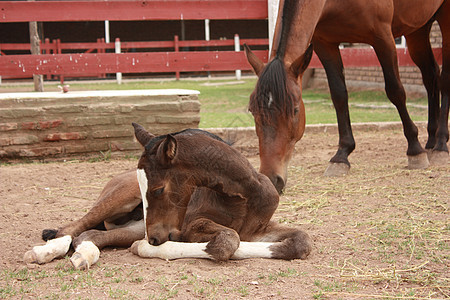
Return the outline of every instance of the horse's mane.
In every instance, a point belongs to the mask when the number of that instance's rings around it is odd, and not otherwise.
[[[295,15],[297,11],[297,7],[300,0],[285,0],[283,8],[282,16],[281,31],[281,37],[278,46],[276,54],[277,57],[283,58],[286,51],[287,40],[288,40],[292,25],[293,24]]]
[[[262,72],[256,85],[255,91],[250,98],[249,105],[249,110],[255,115],[259,115],[261,118],[261,122],[269,124],[276,121],[273,117],[280,114],[288,116],[292,116],[294,110],[293,103],[290,98],[287,89],[287,74],[284,66],[284,62],[279,58],[277,57],[267,65]]]
[[[276,56],[263,70],[260,75],[255,89],[255,93],[251,96],[249,104],[249,110],[255,115],[260,115],[262,123],[275,123],[274,116],[282,114],[288,117],[292,116],[294,111],[294,104],[287,90],[287,75],[283,59],[285,54],[287,41],[297,6],[299,0],[285,0],[283,9],[281,37],[277,50]]]

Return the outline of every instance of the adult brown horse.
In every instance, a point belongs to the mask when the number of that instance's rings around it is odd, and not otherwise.
[[[341,42],[364,43],[370,44],[375,50],[383,71],[387,96],[397,109],[401,119],[408,144],[407,151],[409,169],[424,168],[429,164],[426,152],[418,140],[418,130],[407,112],[405,90],[400,82],[394,38],[405,35],[411,57],[421,70],[429,101],[428,139],[426,146],[431,160],[448,159],[447,142],[449,138],[448,125],[450,79],[450,5],[448,0],[288,0],[281,0],[270,61],[266,66],[246,47],[246,52],[248,60],[259,78],[254,91],[250,98],[249,108],[254,116],[259,141],[261,164],[260,171],[269,176],[279,192],[284,188],[287,177],[287,167],[296,143],[302,136],[305,128],[305,113],[301,95],[301,79],[311,57],[311,42],[326,71],[332,100],[336,110],[339,132],[339,149],[332,159],[325,174],[333,176],[346,174],[350,166],[348,156],[356,147],[351,127],[348,106],[348,98],[343,71],[343,65],[338,47]],[[439,23],[443,38],[443,46],[442,51],[443,63],[441,74],[432,52],[429,39],[430,28],[435,19]],[[440,106],[440,97],[439,92],[443,93]]]
[[[83,217],[57,230],[43,230],[43,240],[49,240],[46,245],[34,247],[23,256],[26,263],[44,263],[65,255],[72,244],[75,252],[70,259],[76,269],[87,269],[99,259],[100,249],[107,246],[131,247],[132,252],[143,257],[158,257],[166,259],[189,257],[210,258],[218,261],[256,257],[287,259],[306,258],[312,249],[309,236],[299,229],[283,227],[270,220],[278,204],[279,198],[277,191],[266,176],[257,172],[241,154],[218,137],[208,132],[192,129],[161,136],[154,136],[138,125],[134,123],[136,139],[146,148],[138,164],[138,177],[135,171],[126,172],[115,177],[107,184],[92,209]],[[100,223],[106,230],[96,229]]]

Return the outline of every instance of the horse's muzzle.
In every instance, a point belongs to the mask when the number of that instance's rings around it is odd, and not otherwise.
[[[148,243],[154,246],[156,246],[160,245],[168,241],[179,241],[181,236],[181,232],[178,230],[172,230],[166,237],[162,236],[153,235],[155,236],[149,236]]]
[[[285,182],[283,178],[281,176],[277,175],[271,178],[270,178],[278,193],[280,196],[283,192],[283,190],[285,186]]]
[[[148,240],[149,244],[150,244],[154,246],[159,246],[161,244],[161,240],[159,238],[155,237],[150,237]]]

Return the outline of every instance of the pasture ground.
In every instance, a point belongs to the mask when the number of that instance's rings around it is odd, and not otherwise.
[[[107,159],[103,157],[93,162],[78,161],[0,165],[0,298],[101,299],[241,299],[441,299],[450,297],[450,238],[449,201],[450,165],[418,170],[406,170],[406,142],[401,131],[389,129],[377,132],[363,132],[355,130],[357,148],[351,156],[352,168],[349,176],[341,178],[324,178],[322,174],[336,149],[337,135],[329,133],[306,134],[298,144],[290,166],[288,186],[273,219],[288,226],[297,226],[308,232],[314,240],[314,250],[306,260],[283,261],[279,260],[255,259],[217,263],[209,260],[187,259],[172,261],[138,258],[125,249],[103,249],[99,262],[88,271],[74,271],[68,258],[56,260],[46,265],[25,265],[22,261],[23,253],[41,243],[40,236],[43,228],[54,228],[78,218],[86,213],[107,181],[114,175],[137,166],[135,159]],[[257,141],[245,149],[246,156],[258,167]],[[424,143],[426,131],[422,128],[420,140]]]

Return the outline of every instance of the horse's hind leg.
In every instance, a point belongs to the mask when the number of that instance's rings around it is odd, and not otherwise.
[[[382,67],[385,83],[385,88],[387,96],[397,109],[403,125],[404,134],[408,143],[407,153],[408,157],[408,167],[411,169],[419,169],[428,167],[429,164],[426,152],[423,148],[418,140],[418,129],[413,122],[410,117],[406,107],[406,94],[403,86],[400,80],[399,74],[397,57],[394,39],[391,32],[390,26],[385,26],[384,31],[378,33],[384,38],[379,38],[372,44]]]
[[[119,215],[128,213],[134,210],[141,202],[141,198],[140,191],[137,179],[136,171],[132,170],[115,176],[106,184],[93,207],[82,218],[67,225],[57,231],[56,236],[57,237],[68,235],[75,237],[87,230],[94,228],[98,225],[109,219]]]
[[[438,126],[439,112],[439,93],[438,80],[440,71],[433,55],[429,39],[429,35],[432,23],[428,23],[428,24],[406,37],[409,52],[412,59],[419,68],[421,72],[424,85],[427,91],[428,99],[428,131],[429,137],[425,148],[430,149],[434,148],[436,141],[436,131]]]
[[[446,1],[441,7],[436,15],[436,18],[440,26],[443,40],[442,47],[442,69],[440,78],[441,100],[441,105],[438,126],[436,133],[436,144],[433,149],[434,156],[440,165],[448,161],[448,151],[447,143],[449,139],[448,120],[449,111],[450,79],[450,17],[449,19],[450,11],[450,2]]]
[[[73,240],[73,245],[75,249],[75,252],[70,259],[75,269],[89,269],[90,266],[96,263],[99,257],[101,249],[107,246],[112,246],[128,248],[136,241],[144,238],[145,234],[145,227],[143,219],[138,221],[131,221],[123,226],[123,227],[105,231],[97,230],[89,230],[84,232]]]
[[[109,181],[102,191],[95,204],[82,218],[67,225],[58,230],[44,230],[42,235],[43,239],[47,241],[46,245],[33,247],[33,249],[25,253],[24,258],[24,262],[29,263],[37,263],[41,264],[49,262],[56,258],[63,257],[69,249],[73,239],[85,231],[93,228],[107,220],[115,216],[128,213],[132,211],[141,203],[139,186],[137,180],[136,171],[131,171],[117,175]]]
[[[314,49],[323,65],[325,69],[331,96],[336,111],[339,134],[339,148],[335,155],[331,158],[330,163],[325,173],[326,176],[342,176],[347,174],[350,167],[348,157],[355,148],[355,142],[352,131],[350,120],[348,104],[348,95],[343,72],[343,65],[339,50],[338,45],[327,44],[320,41],[313,40]]]
[[[32,247],[34,248],[28,251],[24,254],[23,261],[26,263],[35,263],[42,264],[47,263],[53,260],[53,259],[63,257],[68,251],[70,247],[73,238],[69,235],[47,241],[46,245]]]
[[[421,71],[423,82],[428,94],[428,140],[425,148],[428,149],[428,156],[431,164],[439,164],[440,157],[448,157],[448,151],[446,145],[448,138],[447,120],[447,115],[445,113],[445,104],[448,100],[443,99],[443,106],[442,117],[440,117],[440,104],[439,85],[440,69],[434,57],[429,38],[429,33],[433,22],[430,22],[420,29],[406,37],[409,52],[412,59]],[[438,128],[444,128],[443,133],[441,129],[438,134]]]

